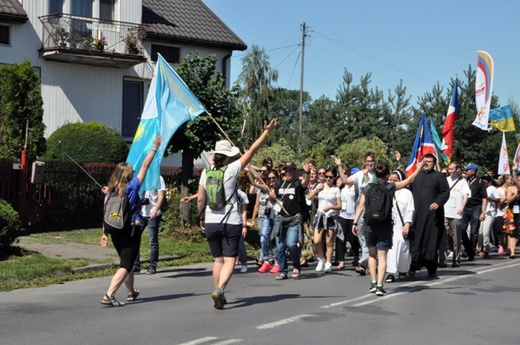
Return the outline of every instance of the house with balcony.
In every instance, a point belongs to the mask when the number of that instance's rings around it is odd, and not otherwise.
[[[200,0],[0,0],[0,64],[15,64],[29,59],[40,76],[47,137],[58,128],[67,123],[97,121],[116,129],[131,142],[138,124],[157,57],[159,52],[174,68],[180,59],[192,52],[198,52],[203,55],[215,54],[217,58],[217,71],[223,74],[229,85],[230,67],[230,57],[234,51],[244,51],[247,45]]]

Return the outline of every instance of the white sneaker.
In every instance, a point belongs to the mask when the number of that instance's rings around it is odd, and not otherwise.
[[[332,264],[329,262],[327,262],[326,261],[325,266],[324,272],[327,273],[331,273],[332,270],[331,266],[332,268]]]
[[[325,259],[323,258],[318,258],[318,263],[316,269],[317,272],[323,271],[325,263]]]
[[[246,273],[248,271],[248,267],[246,265],[242,265],[240,269],[241,274],[242,273]]]

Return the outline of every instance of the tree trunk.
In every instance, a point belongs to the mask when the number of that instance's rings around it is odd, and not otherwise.
[[[182,161],[181,198],[189,195],[189,179],[193,178],[194,158],[194,154],[193,150],[185,149],[182,154]],[[188,203],[181,203],[180,208],[181,222],[182,226],[189,226],[193,223],[191,218],[192,208],[192,202]]]

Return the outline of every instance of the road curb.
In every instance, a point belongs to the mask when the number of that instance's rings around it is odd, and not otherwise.
[[[80,267],[73,269],[73,273],[75,274],[86,273],[95,271],[99,271],[111,268],[117,267],[119,265],[118,264],[114,262],[115,263],[101,264],[97,264]],[[170,261],[178,259],[182,258],[180,257],[182,256],[175,255],[173,256],[167,256],[159,258],[158,261]],[[150,260],[148,259],[139,260],[141,264],[146,263]]]

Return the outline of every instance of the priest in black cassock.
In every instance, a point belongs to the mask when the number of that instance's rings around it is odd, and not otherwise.
[[[415,234],[411,246],[412,263],[409,274],[414,274],[416,270],[423,266],[428,269],[428,275],[432,277],[436,276],[438,260],[438,250],[444,227],[444,205],[449,198],[449,186],[445,175],[439,172],[434,170],[437,161],[435,156],[427,153],[424,157],[424,165],[421,171],[411,185],[415,206],[415,222],[414,220]]]

